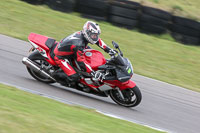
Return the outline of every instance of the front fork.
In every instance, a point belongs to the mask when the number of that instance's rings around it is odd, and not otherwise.
[[[124,97],[120,89],[117,87],[116,89],[118,92],[120,97],[124,100]]]

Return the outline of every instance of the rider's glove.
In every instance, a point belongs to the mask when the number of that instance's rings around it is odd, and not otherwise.
[[[94,78],[99,80],[102,81],[105,79],[105,75],[102,73],[98,71],[92,71],[91,74]]]
[[[108,54],[111,56],[113,56],[117,53],[114,49],[110,49]]]

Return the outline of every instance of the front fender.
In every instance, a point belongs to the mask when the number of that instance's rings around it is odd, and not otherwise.
[[[136,86],[136,85],[133,81],[129,80],[125,82],[123,82],[123,83],[118,80],[104,80],[104,82],[113,88],[117,87],[121,90],[124,90],[128,88],[132,88]]]
[[[135,82],[134,82],[131,80],[129,80],[129,82],[128,80],[126,84],[126,82],[122,84],[119,86],[117,86],[121,89],[119,90],[124,90],[128,88],[132,88],[136,86]]]

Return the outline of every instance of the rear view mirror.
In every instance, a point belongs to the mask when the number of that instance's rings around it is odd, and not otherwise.
[[[119,46],[116,42],[112,41],[113,46],[117,49],[119,48]]]

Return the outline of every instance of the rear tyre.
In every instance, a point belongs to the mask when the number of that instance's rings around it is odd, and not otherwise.
[[[118,104],[122,106],[129,107],[134,107],[138,105],[138,103],[139,105],[142,99],[142,96],[140,91],[138,87],[136,85],[135,87],[126,89],[121,91],[124,98],[125,99],[122,99],[118,91],[114,89],[110,91],[110,95],[111,99],[117,103]]]
[[[50,84],[48,83],[54,83],[56,82],[52,80],[52,79],[44,77],[44,76],[39,73],[36,72],[28,67],[27,68],[27,69],[30,75],[37,80],[42,82]],[[42,59],[31,59],[32,61],[40,66],[42,65],[42,64],[46,66],[50,65],[48,62]]]

